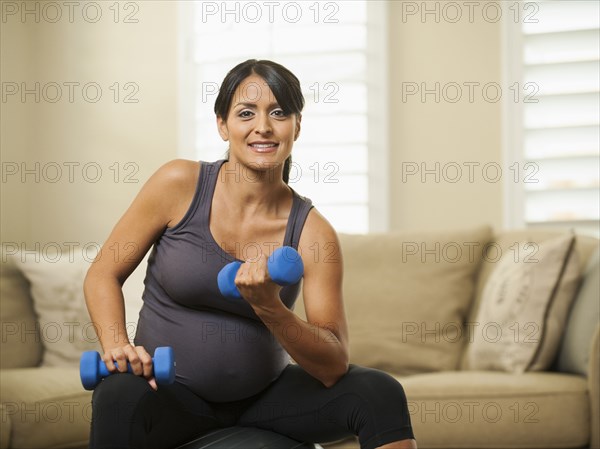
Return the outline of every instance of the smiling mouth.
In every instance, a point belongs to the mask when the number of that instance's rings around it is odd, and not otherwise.
[[[255,151],[261,153],[266,153],[276,151],[276,148],[277,150],[279,144],[275,143],[253,143],[255,144],[251,144],[247,145],[250,147]]]

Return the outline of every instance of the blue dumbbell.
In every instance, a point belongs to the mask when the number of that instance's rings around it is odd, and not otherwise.
[[[304,266],[300,255],[293,247],[285,246],[275,250],[268,259],[267,266],[270,278],[277,284],[281,286],[291,285],[296,283],[303,277]],[[217,278],[218,287],[222,295],[229,298],[236,298],[240,300],[241,296],[234,282],[238,270],[242,262],[236,261],[230,263],[221,269]]]
[[[87,351],[82,354],[80,361],[80,376],[83,387],[87,390],[93,390],[103,378],[115,373],[111,373],[97,351]],[[175,368],[174,353],[172,347],[158,347],[155,351],[153,359],[153,366],[154,376],[158,384],[172,384],[175,379]],[[133,372],[129,363],[127,362],[128,372]]]

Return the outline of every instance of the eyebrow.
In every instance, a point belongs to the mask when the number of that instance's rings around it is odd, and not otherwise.
[[[234,105],[234,108],[241,105],[246,107],[255,108],[256,108],[256,104],[255,103],[245,102],[241,102]],[[280,107],[280,106],[277,102],[273,102],[268,105],[269,108],[276,106]]]

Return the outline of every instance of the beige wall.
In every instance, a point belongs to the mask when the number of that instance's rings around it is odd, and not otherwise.
[[[60,245],[70,242],[86,243],[103,241],[149,175],[163,163],[177,156],[177,18],[175,4],[165,1],[133,2],[140,9],[121,9],[117,24],[110,2],[100,2],[102,16],[94,24],[95,10],[75,9],[70,24],[68,7],[64,5],[62,18],[54,24],[55,10],[40,8],[39,24],[33,15],[26,16],[24,24],[20,15],[5,15],[6,23],[2,23],[2,82],[25,82],[27,88],[33,89],[35,80],[40,83],[39,104],[33,95],[27,95],[24,103],[19,94],[8,96],[2,103],[2,156],[4,179],[2,185],[2,242],[23,242],[30,247],[55,242]],[[99,86],[103,94],[94,102],[95,86]],[[51,83],[57,83],[63,92],[59,98]],[[21,179],[23,164],[32,172]],[[69,101],[69,84],[73,84],[73,103]],[[124,23],[127,13],[130,20],[137,19],[138,23]],[[7,170],[16,168],[20,172],[7,176]],[[127,94],[138,103],[124,102]],[[120,93],[115,103],[115,91]]]
[[[484,18],[481,8],[474,10],[473,23],[469,22],[467,8],[462,11],[466,15],[454,24],[444,18],[454,19],[455,11],[440,9],[438,24],[435,15],[429,14],[423,19],[420,8],[424,2],[393,2],[389,3],[390,57],[390,93],[391,199],[390,228],[395,229],[431,229],[454,228],[485,222],[496,227],[502,226],[502,181],[492,182],[496,172],[491,164],[484,175],[482,168],[486,163],[501,164],[501,102],[494,103],[482,97],[481,86],[489,82],[498,82],[506,95],[507,89],[501,85],[500,24]],[[428,89],[434,89],[436,81],[440,83],[440,98],[437,104],[433,95],[427,95],[424,102],[420,94],[402,96],[411,87],[407,83],[416,83],[421,91],[421,82]],[[439,183],[433,174],[427,175],[423,183],[421,176],[422,165],[435,172],[435,162],[439,163]],[[455,103],[448,101],[454,99],[456,90],[449,88],[453,82],[461,86],[463,98]],[[469,102],[467,83],[480,83],[479,89],[474,87],[473,103]],[[475,167],[471,183],[467,163],[478,162],[481,166]],[[450,182],[459,174],[454,163],[462,169],[462,175],[457,182]],[[444,4],[444,2],[427,2],[429,9],[433,10],[434,3]],[[410,14],[413,5],[420,7],[416,14]],[[493,19],[493,10],[488,10],[486,17]],[[415,163],[420,172],[411,175]],[[489,90],[490,98],[495,91]]]
[[[35,104],[22,103],[17,101],[7,102],[2,97],[0,105],[0,152],[3,178],[0,185],[0,229],[2,233],[2,240],[26,238],[30,232],[29,183],[7,181],[11,178],[4,178],[5,169],[9,169],[4,163],[22,160],[25,155],[31,154],[34,133],[30,132],[37,122],[35,114]],[[34,65],[33,50],[33,31],[29,25],[12,22],[1,23],[0,33],[0,78],[4,86],[6,82],[22,81],[27,82],[33,79]]]
[[[102,19],[92,24],[77,9],[70,24],[66,7],[61,20],[54,24],[44,19],[42,10],[40,24],[30,15],[23,24],[19,14],[7,17],[2,26],[2,82],[25,82],[30,89],[35,81],[41,82],[40,92],[55,96],[49,84],[55,82],[62,86],[62,98],[54,104],[42,96],[38,104],[30,94],[23,103],[18,93],[2,102],[1,150],[4,170],[15,167],[20,171],[2,181],[2,241],[44,245],[50,242],[102,242],[150,174],[164,162],[177,156],[177,9],[174,1],[134,2],[140,10],[122,10],[117,24],[110,3],[102,3]],[[403,82],[429,83],[500,82],[500,26],[476,17],[475,22],[448,23],[411,17],[402,22],[402,2],[390,2],[390,61],[391,229],[449,228],[481,223],[502,224],[502,186],[483,179],[481,165],[500,161],[500,104],[484,101],[478,89],[473,104],[464,99],[454,104],[443,99],[437,104],[430,94],[424,103],[417,94],[402,100]],[[443,174],[439,183],[429,174],[423,183],[419,175],[401,179],[409,164],[436,164],[457,163],[464,171],[459,183],[448,183]],[[95,104],[84,99],[81,86],[95,82],[102,88],[102,97]],[[126,82],[135,83],[137,103],[124,103],[124,95],[134,91],[123,87]],[[21,163],[36,171],[34,163],[39,162],[39,183],[31,173],[21,180]],[[468,181],[467,162],[479,162],[473,183]],[[120,99],[115,104],[110,86],[120,82]],[[73,103],[69,103],[67,82],[75,82]],[[125,13],[133,13],[137,23],[124,23]],[[98,166],[103,170],[97,182],[92,182]],[[73,182],[69,180],[69,164],[74,165]],[[61,166],[62,174],[56,179],[55,165]],[[133,182],[124,182],[129,173]]]

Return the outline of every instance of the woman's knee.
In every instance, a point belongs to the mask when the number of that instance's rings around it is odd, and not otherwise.
[[[354,365],[350,365],[349,369],[345,376],[340,380],[351,385],[354,393],[371,403],[381,401],[388,403],[393,400],[398,400],[406,404],[406,396],[403,388],[399,381],[389,374],[383,371],[371,368]]]
[[[403,386],[392,375],[379,370],[358,366],[352,364],[347,374],[339,381],[345,383],[343,389],[352,393],[343,397],[345,403],[340,403],[352,418],[350,422],[354,431],[358,434],[361,442],[361,447],[371,447],[380,446],[388,442],[413,438],[410,414]]]
[[[122,373],[109,376],[100,382],[93,392],[92,401],[92,405],[93,417],[97,418],[99,413],[121,416],[131,414],[136,405],[139,403],[143,396],[149,392],[153,391],[145,378],[128,373]]]
[[[131,431],[136,418],[136,410],[143,399],[148,393],[153,391],[146,379],[129,373],[122,373],[109,376],[100,382],[95,389],[92,396],[92,417],[90,441],[89,448],[104,448],[111,447],[115,448],[131,446]]]

